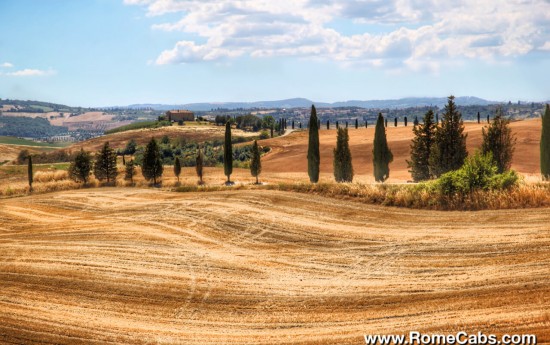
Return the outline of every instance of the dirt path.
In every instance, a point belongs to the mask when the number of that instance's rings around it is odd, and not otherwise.
[[[540,343],[550,342],[550,239],[548,210],[469,212],[436,212],[378,207],[308,195],[266,191],[241,191],[179,194],[153,190],[107,188],[56,193],[0,201],[0,343],[29,344],[119,343],[138,344],[362,344],[362,334],[403,333],[412,330],[431,332],[478,331],[504,333],[537,333]]]

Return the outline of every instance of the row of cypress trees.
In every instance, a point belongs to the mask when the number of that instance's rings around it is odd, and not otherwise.
[[[387,144],[384,119],[381,113],[379,114],[376,125],[373,149],[373,163],[375,180],[382,182],[386,180],[389,176],[389,164],[393,159],[393,155]],[[333,152],[333,169],[336,182],[351,182],[353,179],[353,169],[351,152],[349,148],[349,136],[347,128],[338,127],[337,134],[337,142],[336,147]],[[308,149],[307,160],[308,158],[308,175],[312,183],[317,183],[319,179],[320,165],[319,136],[318,120],[315,106],[312,104],[309,126]]]
[[[411,144],[411,160],[407,162],[414,181],[421,181],[430,179],[460,168],[468,155],[463,121],[454,101],[454,97],[450,95],[440,126],[434,120],[434,114],[431,109],[426,113],[422,125],[416,119],[413,131],[415,136]],[[516,138],[512,135],[508,120],[503,117],[501,108],[498,108],[495,118],[487,130],[482,129],[483,140],[481,154],[491,153],[500,174],[510,168]],[[116,154],[107,141],[103,147],[95,156],[95,162],[92,166],[91,154],[83,150],[76,156],[69,169],[69,175],[73,180],[87,183],[93,166],[94,175],[98,180],[110,182],[115,181],[118,174],[116,163]],[[377,182],[384,182],[389,176],[389,165],[393,160],[393,155],[387,144],[384,117],[379,113],[376,124],[373,148],[373,157],[374,177]],[[351,182],[353,178],[353,169],[347,128],[338,128],[336,147],[333,152],[334,157],[333,162],[334,174],[336,182]],[[319,124],[315,106],[312,105],[309,126],[308,151],[308,175],[312,183],[318,182],[320,169],[319,134]],[[142,167],[142,173],[145,179],[156,184],[163,172],[162,158],[158,144],[153,137],[146,147]],[[543,118],[540,151],[541,172],[544,179],[550,179],[550,108],[547,104]],[[231,123],[226,123],[224,150],[224,173],[227,177],[227,184],[232,184],[230,179],[233,169],[233,161],[231,137]],[[260,148],[254,140],[250,167],[252,176],[256,177],[256,184],[261,171]],[[203,155],[200,148],[197,153],[196,166],[199,183],[203,184]],[[125,163],[126,173],[125,178],[133,180],[135,174],[134,161]],[[32,192],[33,175],[32,170],[32,158],[29,156],[28,167],[29,186]],[[179,180],[181,169],[179,158],[175,158],[174,173]]]
[[[115,151],[110,147],[107,141],[103,147],[95,156],[95,162],[92,166],[92,158],[90,154],[82,149],[71,164],[69,168],[69,174],[70,178],[77,182],[87,183],[89,179],[90,173],[93,167],[94,176],[100,181],[106,180],[107,183],[115,181],[118,174],[116,162],[117,155]],[[145,148],[141,168],[142,174],[145,179],[156,185],[164,170],[160,148],[156,140],[152,138]],[[227,184],[232,184],[230,179],[233,169],[233,159],[231,135],[231,125],[228,121],[226,124],[224,148],[224,173],[227,177]],[[256,183],[259,183],[258,178],[261,172],[260,148],[255,140],[252,147],[252,157],[250,165],[252,176],[256,177]],[[197,152],[196,163],[196,171],[199,178],[199,184],[203,184],[203,173],[204,155],[200,147]],[[133,181],[135,174],[135,164],[133,160],[128,162],[123,162],[125,166],[125,179]],[[174,173],[178,180],[181,173],[181,164],[179,158],[176,157],[174,164]],[[32,189],[32,161],[29,159],[29,184]]]

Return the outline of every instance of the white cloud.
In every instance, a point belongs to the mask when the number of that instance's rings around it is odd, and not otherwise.
[[[0,67],[5,68],[10,68],[14,67],[14,65],[8,62],[3,62],[5,63],[0,64]]]
[[[245,56],[255,57],[290,56],[338,61],[345,65],[355,64],[380,68],[406,68],[438,70],[440,64],[463,59],[480,59],[488,61],[518,57],[537,50],[548,50],[550,39],[550,2],[543,0],[458,0],[454,1],[416,0],[247,0],[239,1],[213,0],[124,0],[125,4],[145,6],[149,16],[161,16],[167,13],[181,12],[181,19],[175,22],[167,22],[154,25],[153,29],[182,33],[182,39],[173,48],[162,51],[156,60],[157,64],[193,63]],[[347,34],[345,29],[335,30],[330,24],[337,21],[346,25],[380,29],[362,34]]]
[[[31,69],[22,69],[24,70],[19,70],[14,72],[6,73],[6,75],[19,77],[38,76],[50,76],[56,74],[56,71],[51,69],[47,70]]]

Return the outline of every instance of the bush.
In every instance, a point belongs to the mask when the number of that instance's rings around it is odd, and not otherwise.
[[[501,174],[497,174],[498,168],[490,153],[485,155],[477,152],[474,156],[467,158],[464,164],[460,169],[443,174],[435,183],[437,191],[446,196],[450,196],[456,194],[469,194],[476,190],[498,190],[507,189],[517,185],[519,178],[517,174],[513,171],[508,171]]]
[[[259,138],[261,140],[270,138],[270,134],[265,130],[264,130],[262,131],[261,132]]]
[[[497,174],[490,179],[490,189],[497,190],[502,190],[509,189],[518,185],[520,178],[518,174],[514,170],[510,170],[501,174]]]

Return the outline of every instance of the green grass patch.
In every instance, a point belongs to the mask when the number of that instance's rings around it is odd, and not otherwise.
[[[141,122],[136,122],[126,125],[114,128],[105,132],[105,134],[110,134],[122,132],[132,130],[150,128],[156,128],[168,126],[171,126],[171,123],[167,121],[143,121]]]

